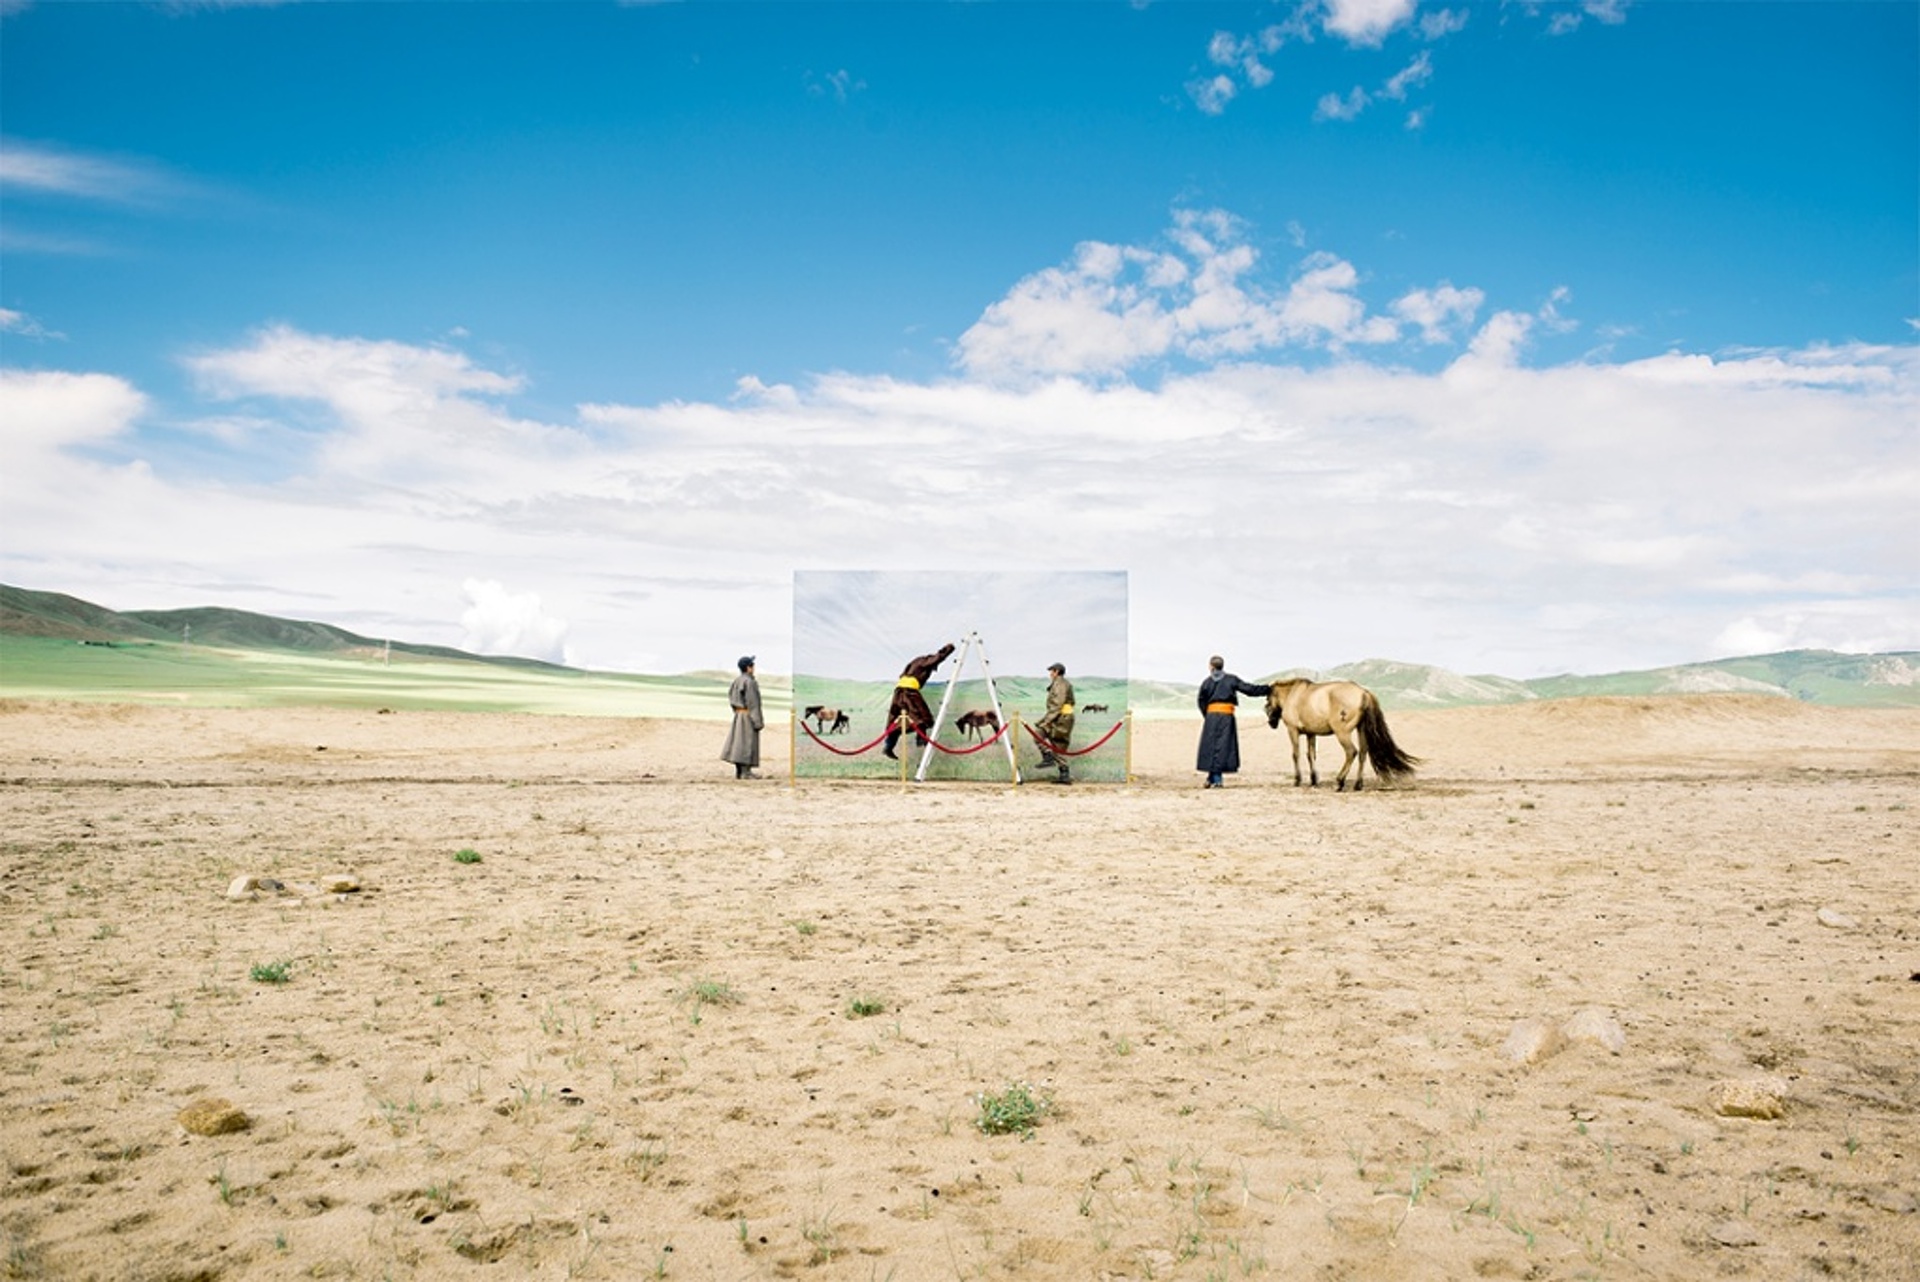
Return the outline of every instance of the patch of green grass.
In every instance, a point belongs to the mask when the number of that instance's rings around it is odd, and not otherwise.
[[[696,1025],[701,1023],[703,1009],[708,1006],[729,1007],[739,1004],[742,999],[737,991],[724,982],[706,979],[696,979],[682,989],[678,995],[681,1002],[689,1007],[689,1020]]]
[[[877,997],[867,996],[855,996],[848,1001],[846,1008],[846,1016],[850,1019],[866,1018],[884,1013],[886,1006],[884,1000]]]
[[[281,984],[289,982],[291,978],[291,962],[287,960],[279,960],[274,962],[256,963],[249,970],[251,980],[258,983]]]
[[[458,851],[452,856],[455,862],[465,865],[469,865],[481,863],[483,858],[481,854],[469,846]]]
[[[1052,1101],[1043,1093],[1038,1093],[1026,1082],[1012,1082],[999,1092],[982,1092],[974,1098],[979,1111],[975,1123],[981,1132],[988,1135],[1019,1134],[1024,1138],[1030,1135],[1041,1119],[1052,1108]]]

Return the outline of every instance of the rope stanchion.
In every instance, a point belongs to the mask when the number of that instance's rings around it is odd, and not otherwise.
[[[1066,750],[1054,746],[1031,725],[1024,726],[1036,743],[1046,752],[1056,756],[1075,757],[1086,756],[1097,750],[1113,738],[1125,725],[1125,721],[1118,721],[1108,732],[1092,745],[1080,750]]]
[[[868,744],[856,749],[840,749],[822,739],[805,721],[801,719],[799,726],[814,742],[831,752],[841,756],[858,756],[870,751],[884,741],[890,731],[883,731],[878,737]]]

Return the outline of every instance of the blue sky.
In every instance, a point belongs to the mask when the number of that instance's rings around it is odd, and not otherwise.
[[[725,667],[743,650],[786,670],[795,570],[1128,570],[1135,674],[1192,677],[1215,650],[1252,673],[1378,656],[1516,676],[1617,669],[1792,647],[1920,649],[1920,165],[1920,4],[1820,2],[1103,4],[0,4],[0,579],[132,609],[217,604],[330,621],[359,631],[641,671]]]

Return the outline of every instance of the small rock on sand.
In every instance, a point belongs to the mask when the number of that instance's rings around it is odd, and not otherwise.
[[[1823,907],[1816,913],[1816,919],[1820,925],[1839,930],[1853,930],[1858,928],[1858,922],[1853,918],[1830,907]]]
[[[1714,1113],[1723,1116],[1775,1120],[1785,1115],[1789,1084],[1776,1076],[1720,1081],[1709,1091],[1709,1101]]]
[[[321,879],[320,885],[323,892],[329,894],[342,894],[358,892],[361,888],[357,879],[346,875],[334,875]]]
[[[1590,1042],[1601,1046],[1614,1055],[1623,1054],[1626,1044],[1626,1035],[1623,1028],[1605,1009],[1587,1008],[1570,1017],[1562,1026],[1561,1032],[1568,1042]]]
[[[193,1135],[212,1136],[243,1131],[251,1127],[251,1119],[242,1111],[225,1099],[214,1097],[197,1100],[180,1111],[177,1118],[181,1126]]]
[[[1558,1052],[1564,1045],[1564,1035],[1559,1027],[1542,1018],[1535,1017],[1516,1021],[1503,1046],[1503,1056],[1511,1062],[1518,1064],[1530,1064],[1539,1062]]]
[[[1751,1226],[1741,1221],[1729,1220],[1714,1225],[1710,1232],[1711,1239],[1721,1246],[1738,1248],[1753,1246],[1759,1243],[1759,1236]]]

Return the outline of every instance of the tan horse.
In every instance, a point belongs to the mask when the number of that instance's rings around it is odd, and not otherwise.
[[[1272,683],[1265,705],[1270,726],[1275,729],[1284,721],[1291,740],[1296,787],[1302,784],[1299,745],[1302,734],[1306,737],[1310,786],[1317,786],[1316,735],[1336,735],[1346,755],[1336,778],[1337,790],[1344,790],[1349,769],[1354,769],[1354,791],[1362,789],[1365,764],[1371,761],[1378,776],[1388,780],[1411,773],[1420,760],[1404,752],[1393,740],[1376,697],[1362,686],[1348,681],[1317,683],[1301,678]]]

